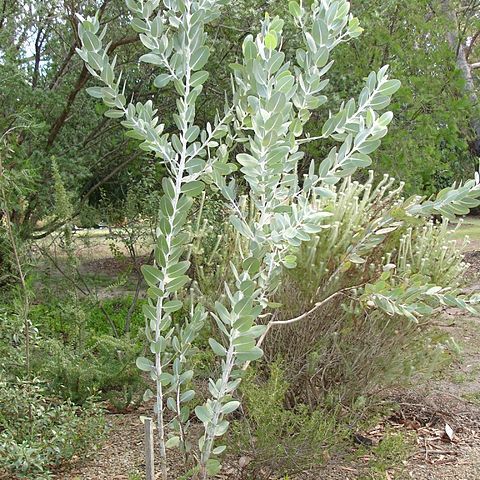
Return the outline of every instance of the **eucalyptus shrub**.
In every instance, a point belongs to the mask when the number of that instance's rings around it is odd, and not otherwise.
[[[140,141],[139,148],[153,154],[166,167],[155,249],[155,264],[143,269],[150,299],[144,309],[147,322],[146,333],[154,361],[142,356],[136,361],[139,368],[149,373],[156,385],[155,400],[162,478],[167,478],[167,448],[179,446],[186,452],[191,450],[186,433],[191,419],[188,404],[195,394],[191,380],[195,372],[188,368],[193,342],[210,313],[222,335],[222,342],[210,338],[210,347],[221,360],[221,376],[209,381],[209,398],[194,411],[205,429],[198,443],[198,474],[203,479],[219,470],[220,464],[216,457],[226,448],[214,442],[228,430],[227,416],[241,405],[233,397],[247,363],[262,357],[261,343],[272,326],[301,321],[317,308],[317,304],[294,319],[263,322],[276,306],[269,301],[279,285],[285,268],[295,268],[297,248],[331,225],[332,213],[319,208],[314,200],[332,196],[330,186],[371,164],[370,154],[378,148],[393,114],[384,111],[401,83],[388,77],[387,66],[370,74],[357,100],[344,101],[336,112],[332,112],[317,137],[304,136],[303,128],[313,112],[325,103],[326,76],[332,66],[331,53],[336,46],[360,35],[359,21],[350,14],[350,4],[345,0],[314,0],[309,8],[292,0],[289,4],[290,15],[304,42],[291,59],[282,52],[284,20],[266,16],[257,35],[246,35],[242,45],[243,56],[232,67],[232,93],[226,96],[224,111],[201,127],[196,118],[196,103],[209,76],[205,69],[210,53],[204,26],[218,18],[225,0],[126,0],[132,16],[131,25],[148,51],[139,61],[152,64],[159,70],[152,84],[160,89],[172,83],[177,95],[174,123],[177,131],[170,135],[152,101],[127,103],[125,82],[115,72],[116,58],[108,58],[109,45],[103,45],[106,29],[101,30],[98,17],[80,18],[79,33],[81,48],[77,50],[89,71],[102,84],[87,91],[110,107],[105,116],[120,119],[129,136]],[[223,286],[223,295],[208,314],[201,302],[187,301],[188,273],[189,217],[194,198],[204,192],[206,184],[219,190],[231,207],[230,223],[246,241],[239,266],[231,265],[231,281]],[[464,213],[479,202],[478,178],[458,188],[449,188],[427,203],[413,198],[404,210],[404,218],[422,215]],[[298,164],[303,157],[302,144],[323,140],[339,142],[322,161],[312,161],[305,177],[298,176]],[[364,290],[365,299],[415,320],[415,313],[375,290]],[[405,219],[387,216],[375,224],[362,243],[374,242],[402,224]],[[246,216],[240,205],[235,172],[238,164],[254,214]],[[172,314],[185,307],[191,314],[181,322],[172,320]],[[347,252],[354,261],[362,255],[358,243]],[[429,286],[421,291],[424,297],[441,295]],[[174,420],[166,422],[166,410],[170,410]],[[232,151],[236,151],[236,162],[230,162]]]

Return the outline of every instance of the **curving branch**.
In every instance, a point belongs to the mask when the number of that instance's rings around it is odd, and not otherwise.
[[[47,141],[47,148],[51,148],[64,125],[70,112],[72,106],[78,94],[82,91],[90,76],[90,74],[85,66],[83,66],[73,89],[69,95],[63,110],[54,122],[50,130]],[[112,52],[117,48],[121,46],[133,43],[138,41],[138,36],[128,36],[111,43],[108,53]]]
[[[480,31],[477,31],[472,37],[468,45],[465,50],[465,55],[467,59],[468,60],[471,53],[476,42],[480,36]]]

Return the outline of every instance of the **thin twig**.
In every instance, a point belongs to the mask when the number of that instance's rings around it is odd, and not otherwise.
[[[337,296],[345,293],[345,292],[360,288],[364,284],[344,288],[332,294],[323,300],[315,304],[311,309],[296,317],[286,320],[271,321],[270,324],[273,325],[283,325],[295,323],[307,317]]]
[[[84,279],[79,272],[77,268],[76,270],[77,274],[82,283],[84,288],[73,278],[66,273],[60,266],[56,260],[50,254],[45,248],[39,247],[40,252],[49,259],[52,264],[60,274],[85,296],[95,296],[96,301],[98,306],[108,322],[112,330],[113,334],[116,338],[119,338],[119,334],[115,324],[105,309],[102,304],[94,294]]]
[[[25,346],[26,364],[27,378],[30,378],[30,331],[28,317],[29,305],[28,290],[26,285],[25,276],[20,260],[20,258],[16,243],[15,237],[13,232],[10,213],[7,207],[7,196],[1,179],[4,175],[2,157],[0,154],[0,193],[3,205],[3,211],[6,221],[6,228],[14,257],[15,265],[17,269],[22,290],[24,298],[24,317],[25,339]]]
[[[299,316],[286,320],[276,320],[272,319],[266,326],[265,330],[258,340],[256,346],[260,347],[265,339],[271,327],[277,325],[287,325],[292,324],[304,319],[329,302],[333,299],[340,295],[344,294],[349,291],[362,287],[365,284],[355,285],[357,286],[346,287],[332,294],[321,301],[315,303],[313,307]],[[241,369],[245,371],[248,367],[250,363],[248,360]]]
[[[23,295],[23,315],[25,335],[25,360],[26,376],[28,381],[31,381],[30,349],[30,325],[28,317],[30,308],[28,290],[25,279],[25,274],[22,267],[19,254],[16,243],[15,237],[13,232],[10,213],[8,209],[6,192],[3,185],[2,178],[4,175],[2,156],[0,153],[0,193],[3,206],[3,211],[6,221],[6,228],[13,253]],[[32,428],[33,422],[32,404],[29,401],[28,410],[28,415],[30,422],[30,429]]]

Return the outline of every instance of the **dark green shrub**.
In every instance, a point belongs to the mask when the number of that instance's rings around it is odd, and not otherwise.
[[[86,325],[68,325],[66,317],[62,317],[69,307],[61,310],[59,304],[54,304],[49,311],[47,304],[36,308],[31,334],[31,366],[33,374],[46,380],[45,387],[52,394],[82,406],[94,394],[110,403],[109,407],[115,410],[124,410],[130,406],[139,402],[145,389],[145,383],[135,367],[135,359],[143,348],[143,341],[137,336],[132,338],[127,335],[119,339],[107,334],[97,334],[94,329],[99,318],[86,319]],[[4,374],[9,380],[25,374],[23,322],[15,315],[4,311],[1,315],[2,327],[0,331],[0,351],[3,361]],[[43,324],[38,321],[43,319]]]
[[[17,313],[8,313],[0,307],[0,351],[1,365],[0,370],[8,380],[24,376],[26,371],[25,352],[24,323]],[[30,330],[30,342],[32,346],[36,345],[39,339],[37,329],[32,327]]]
[[[87,454],[101,440],[105,427],[101,409],[94,403],[92,398],[88,399],[81,408],[67,401],[53,399],[48,395],[43,383],[37,379],[27,382],[7,382],[0,372],[0,469],[20,478],[29,478],[37,480],[50,478],[50,471],[52,467],[70,459],[75,455],[80,457]]]
[[[123,410],[140,400],[145,388],[143,377],[139,376],[135,366],[135,359],[142,350],[141,344],[135,342],[128,339],[119,339],[106,335],[89,337],[89,347],[79,351],[54,339],[49,339],[42,342],[41,348],[34,351],[33,364],[34,370],[48,380],[48,387],[54,393],[81,405],[94,393],[101,398],[109,401],[114,410]]]
[[[241,394],[243,402],[244,416],[234,424],[233,440],[243,454],[251,459],[246,469],[251,476],[246,478],[271,478],[270,474],[284,475],[302,471],[324,462],[336,449],[340,449],[351,433],[348,427],[348,420],[342,417],[339,407],[310,409],[305,405],[299,404],[292,408],[287,408],[286,403],[289,387],[279,363],[272,363],[266,379],[260,375],[251,374],[241,383]]]
[[[131,296],[126,296],[102,300],[101,306],[88,298],[72,304],[64,299],[53,298],[32,307],[31,316],[32,322],[37,325],[43,334],[59,338],[68,343],[77,343],[81,340],[82,331],[89,332],[93,335],[110,335],[112,330],[105,316],[105,312],[115,325],[119,332],[123,331],[132,300]],[[131,336],[135,337],[144,326],[144,319],[141,310],[141,302],[139,302],[134,309],[131,320]]]

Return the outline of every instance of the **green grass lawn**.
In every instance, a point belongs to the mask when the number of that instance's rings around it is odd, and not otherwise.
[[[480,217],[465,217],[465,219],[461,225],[453,232],[452,237],[457,240],[463,240],[467,235],[472,242],[480,242]],[[451,226],[454,228],[454,225]]]

